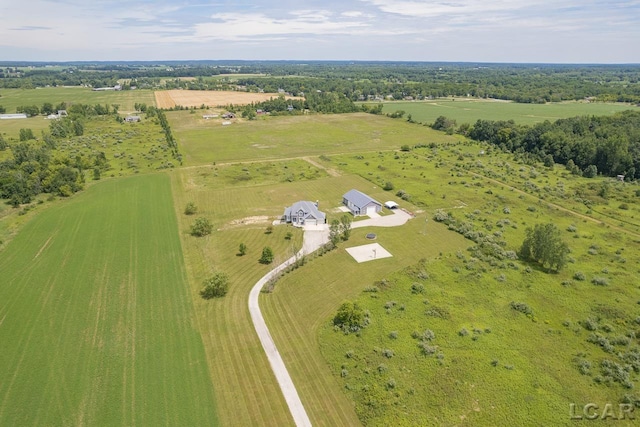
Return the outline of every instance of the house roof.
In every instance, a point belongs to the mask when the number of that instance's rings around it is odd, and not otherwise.
[[[315,203],[308,201],[300,201],[293,204],[292,206],[285,208],[285,216],[289,216],[293,213],[296,213],[302,209],[305,214],[305,218],[312,217],[320,220],[324,220],[326,216],[323,212],[319,211]]]
[[[372,202],[376,204],[381,206],[382,204],[373,199],[369,196],[357,190],[353,189],[343,195],[343,199],[347,200],[359,208],[363,208],[364,207]]]

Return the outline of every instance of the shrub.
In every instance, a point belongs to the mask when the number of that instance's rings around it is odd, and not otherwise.
[[[607,286],[608,284],[608,279],[604,277],[595,277],[591,280],[592,284],[599,286]]]
[[[389,349],[385,349],[382,351],[382,355],[387,358],[391,358],[395,355],[394,354],[393,350]]]
[[[584,281],[586,278],[585,274],[583,272],[579,271],[575,273],[574,272],[573,278],[578,281]]]
[[[355,302],[347,301],[340,306],[333,320],[334,325],[337,326],[345,332],[358,332],[362,327],[366,326],[366,322],[364,310]]]
[[[263,248],[261,257],[259,261],[260,263],[265,264],[269,264],[273,262],[274,256],[273,252],[271,248],[267,246]]]
[[[469,335],[469,331],[465,328],[462,328],[458,333],[458,335],[463,336],[467,336]]]
[[[441,209],[437,209],[434,214],[434,220],[439,222],[443,222],[448,220],[449,219],[449,215],[445,210]]]
[[[392,182],[388,181],[384,184],[383,190],[388,191],[390,191],[394,189],[394,184]]]
[[[194,223],[191,227],[191,232],[190,230],[191,235],[199,237],[205,236],[210,234],[212,230],[212,225],[208,219],[203,217],[201,217],[196,219]]]
[[[424,285],[423,285],[419,283],[413,283],[411,286],[411,292],[414,294],[420,294],[424,293]]]
[[[530,315],[533,313],[532,309],[526,304],[525,303],[517,302],[512,301],[510,304],[511,308],[517,311],[525,314]]]
[[[229,281],[228,276],[224,273],[217,272],[211,277],[207,279],[203,282],[203,287],[200,292],[203,299],[211,299],[215,297],[221,297],[225,296],[228,290],[229,285]]]
[[[247,247],[245,243],[241,243],[240,242],[239,247],[238,255],[243,256],[245,255],[247,251]]]
[[[197,211],[197,206],[193,203],[195,202],[188,202],[186,205],[184,213],[187,215],[192,215],[196,213]]]

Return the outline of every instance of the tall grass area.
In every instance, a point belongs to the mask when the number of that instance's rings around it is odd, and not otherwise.
[[[31,220],[0,254],[0,320],[0,340],[3,344],[0,355],[0,425],[217,425],[216,403],[204,349],[194,314],[172,202],[170,182],[166,175],[148,175],[104,182],[67,201],[50,207]]]
[[[617,112],[637,108],[629,104],[613,103],[568,102],[539,104],[528,104],[500,101],[492,101],[458,98],[443,98],[426,101],[417,101],[405,102],[401,101],[385,102],[383,106],[383,114],[392,113],[399,110],[405,111],[406,115],[411,114],[413,120],[427,124],[433,123],[437,117],[442,116],[456,120],[458,124],[466,123],[473,124],[479,119],[488,120],[513,120],[519,124],[535,124],[546,120],[553,121],[564,118],[587,115],[611,115]]]
[[[425,210],[432,222],[435,211],[441,208],[465,228],[504,240],[506,250],[518,251],[527,228],[539,223],[554,223],[571,250],[567,266],[559,273],[548,273],[538,266],[517,260],[491,258],[468,239],[468,249],[447,253],[364,283],[355,280],[352,285],[361,290],[355,301],[369,314],[370,324],[357,333],[346,334],[334,328],[331,320],[341,301],[336,296],[333,311],[316,320],[320,346],[340,388],[354,401],[359,418],[366,425],[448,425],[452,424],[491,425],[502,422],[517,425],[572,425],[568,410],[570,404],[583,405],[590,402],[638,404],[640,399],[635,389],[640,382],[633,360],[638,350],[637,325],[638,271],[637,233],[613,222],[590,218],[579,200],[585,193],[570,190],[610,184],[612,180],[576,178],[562,170],[519,164],[510,156],[473,143],[463,142],[402,153],[382,153],[359,156],[335,156],[327,161],[371,179],[373,183],[391,181],[413,203]],[[635,184],[628,184],[613,194],[620,198],[635,198]],[[501,168],[528,176],[523,182],[513,179]],[[302,304],[302,296],[287,302],[287,307]],[[415,231],[404,236],[417,244],[419,237]],[[501,169],[503,183],[492,180]],[[283,334],[282,321],[276,322],[278,334]],[[283,285],[282,294],[268,297],[287,299]],[[562,194],[557,189],[557,180],[564,182]],[[533,180],[541,187],[539,192],[532,190]],[[294,318],[288,321],[295,324],[307,317]],[[460,235],[451,229],[451,237]]]

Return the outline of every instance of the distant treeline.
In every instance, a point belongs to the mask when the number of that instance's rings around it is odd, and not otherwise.
[[[437,119],[432,126],[435,129],[451,132],[456,131],[478,141],[484,141],[495,145],[504,150],[519,154],[524,160],[528,157],[542,161],[549,165],[556,163],[564,164],[573,173],[592,177],[599,173],[608,176],[625,175],[625,179],[630,180],[640,178],[640,111],[629,110],[610,116],[589,116],[561,119],[552,123],[548,121],[531,126],[517,124],[513,121],[499,121],[479,120],[472,126],[464,124],[457,128],[455,121],[442,116]]]
[[[255,118],[257,110],[274,115],[280,115],[287,114],[294,115],[303,113],[307,110],[310,112],[331,114],[348,113],[355,112],[361,110],[352,101],[341,94],[328,92],[316,93],[314,92],[307,95],[305,99],[286,99],[284,95],[265,101],[252,103],[243,107],[237,106],[229,105],[229,110],[235,112],[241,112],[243,117],[251,119]]]
[[[339,93],[354,101],[390,99],[426,99],[431,97],[464,96],[510,100],[523,103],[539,103],[582,99],[592,97],[600,101],[640,102],[640,65],[577,65],[445,63],[371,62],[311,62],[303,64],[283,61],[249,62],[237,61],[205,62],[138,63],[98,63],[94,64],[72,63],[47,68],[42,64],[38,67],[17,68],[22,64],[0,65],[0,88],[23,88],[68,85],[88,85],[94,87],[115,86],[119,80],[128,80],[122,87],[159,87],[161,79],[170,79],[164,82],[165,87],[198,90],[216,90],[241,88],[253,92],[275,92],[280,89],[293,95],[307,96],[316,91]],[[240,76],[235,83],[208,78],[223,74],[241,74],[264,74],[253,77]],[[196,80],[178,80],[179,77],[196,77]]]

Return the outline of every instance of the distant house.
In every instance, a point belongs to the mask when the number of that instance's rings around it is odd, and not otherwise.
[[[125,119],[126,122],[139,122],[141,121],[141,117],[139,116],[127,116]]]
[[[351,212],[354,216],[367,215],[380,212],[382,209],[382,204],[373,199],[369,196],[357,190],[353,189],[343,195],[343,203]]]
[[[284,222],[293,224],[295,226],[326,224],[326,215],[322,212],[318,210],[318,204],[310,201],[300,201],[295,203],[291,206],[286,208],[285,209],[282,219]]]
[[[619,181],[624,182],[625,178],[625,175],[617,175],[616,178]]]
[[[59,118],[60,117],[64,117],[68,116],[68,114],[66,110],[58,110],[57,114]]]
[[[222,118],[227,119],[235,119],[236,117],[237,116],[233,113],[229,112],[222,114]]]

